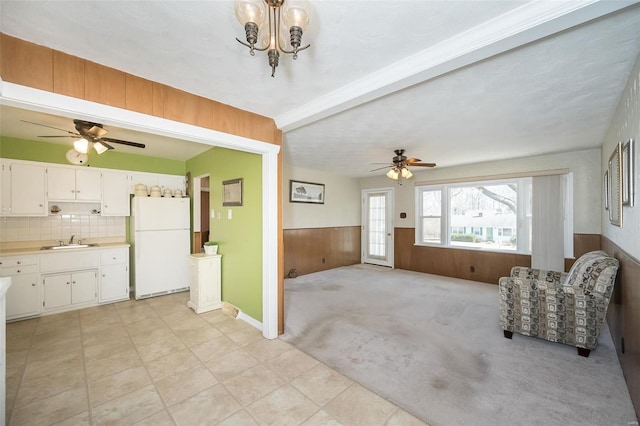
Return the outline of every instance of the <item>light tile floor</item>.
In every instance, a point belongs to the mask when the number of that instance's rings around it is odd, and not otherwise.
[[[6,401],[8,425],[206,425],[424,425],[420,421],[389,402],[317,361],[282,340],[265,340],[259,331],[240,320],[235,320],[218,310],[198,315],[186,306],[188,292],[138,301],[133,300],[7,324],[7,376]]]

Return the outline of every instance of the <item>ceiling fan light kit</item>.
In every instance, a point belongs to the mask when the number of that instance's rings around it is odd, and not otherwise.
[[[100,124],[82,120],[76,119],[73,120],[77,133],[47,125],[23,120],[24,122],[54,129],[67,133],[67,135],[56,135],[38,136],[41,137],[52,138],[67,137],[80,138],[73,142],[74,149],[72,151],[86,156],[91,146],[99,155],[107,151],[116,149],[107,142],[126,145],[138,148],[145,148],[146,144],[104,137],[109,132]],[[75,164],[77,163],[66,158],[71,162]],[[85,158],[82,162],[86,162]]]
[[[235,0],[235,13],[236,17],[245,30],[246,43],[236,38],[239,43],[249,48],[250,55],[254,56],[256,51],[267,51],[267,56],[272,72],[271,77],[275,77],[275,71],[279,63],[280,52],[292,55],[293,59],[297,59],[299,52],[308,48],[310,44],[302,47],[302,36],[309,23],[309,16],[305,7],[306,0]],[[268,30],[264,28],[265,14],[268,19]],[[287,46],[287,37],[289,42]]]
[[[421,159],[412,158],[408,158],[404,155],[405,149],[397,149],[394,151],[395,155],[392,159],[392,165],[386,166],[390,168],[386,175],[389,179],[397,180],[401,177],[405,179],[410,179],[414,174],[409,170],[408,166],[429,167],[435,167],[436,163],[420,163]],[[382,167],[371,171],[379,170],[386,167]]]

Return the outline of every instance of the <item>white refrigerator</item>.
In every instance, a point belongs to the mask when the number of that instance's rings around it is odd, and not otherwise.
[[[133,197],[132,204],[130,226],[133,279],[135,298],[140,299],[181,291],[189,290],[188,260],[190,253],[190,214],[189,198],[141,197]]]

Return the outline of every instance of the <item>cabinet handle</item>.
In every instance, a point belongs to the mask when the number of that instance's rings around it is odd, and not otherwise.
[[[15,262],[19,265],[21,264],[21,261],[19,261]]]
[[[103,274],[102,273],[102,277],[105,277],[107,275]]]
[[[36,283],[32,283],[32,286],[36,286]]]
[[[71,284],[69,283],[71,282],[66,282],[67,285]]]
[[[18,268],[17,273],[21,273],[21,269],[20,271]]]
[[[76,281],[72,281],[73,284],[76,284]]]

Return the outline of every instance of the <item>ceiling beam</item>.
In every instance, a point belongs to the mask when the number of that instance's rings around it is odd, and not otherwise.
[[[418,84],[518,47],[623,9],[640,2],[640,0],[608,1],[595,0],[586,1],[533,1],[475,27],[458,35],[383,68],[356,81],[313,100],[295,109],[275,117],[276,126],[285,133],[397,91]]]

